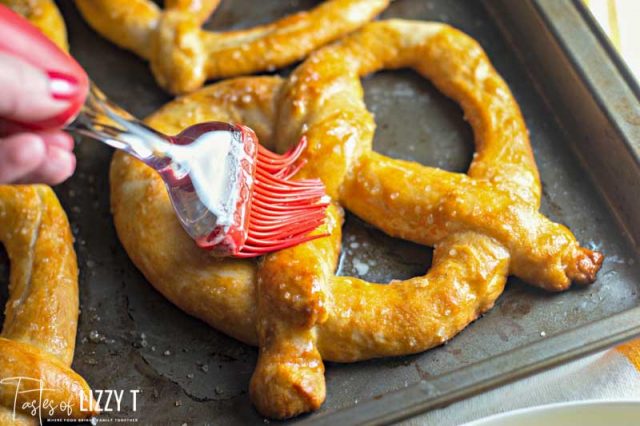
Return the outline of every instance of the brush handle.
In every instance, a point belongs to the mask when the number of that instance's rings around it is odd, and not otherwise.
[[[132,155],[157,170],[165,169],[170,161],[167,154],[171,149],[171,138],[152,129],[134,117],[128,112],[109,101],[104,94],[95,84],[91,83],[89,92],[85,103],[76,119],[66,127],[68,131],[100,141],[114,148],[122,150]]]

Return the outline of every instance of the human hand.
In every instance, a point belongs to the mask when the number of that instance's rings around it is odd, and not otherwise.
[[[35,122],[53,117],[62,112],[69,107],[69,100],[77,95],[78,88],[71,80],[58,76],[51,76],[23,61],[7,54],[0,53],[0,117],[20,122]],[[23,132],[0,138],[0,183],[45,183],[53,185],[60,183],[70,177],[75,169],[76,161],[73,151],[74,142],[70,135],[61,130],[48,130],[44,131]]]

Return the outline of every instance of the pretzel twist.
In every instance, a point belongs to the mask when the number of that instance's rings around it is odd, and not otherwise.
[[[79,310],[77,262],[68,220],[52,189],[44,185],[18,186],[0,185],[0,242],[6,249],[11,263],[8,301],[5,308],[5,319],[0,337],[0,424],[27,425],[39,424],[38,416],[61,418],[68,416],[79,420],[97,414],[96,410],[81,411],[81,398],[85,409],[91,404],[97,409],[90,389],[85,380],[70,368],[73,360]],[[28,19],[63,50],[67,50],[66,28],[60,14],[52,0],[0,0],[4,4]],[[38,400],[51,402],[56,408],[52,414],[46,407],[34,415],[23,404]],[[67,404],[71,409],[68,414],[61,404]],[[40,388],[46,390],[38,397]],[[17,378],[23,378],[18,384]]]
[[[167,1],[163,11],[149,0],[76,0],[76,4],[87,21],[104,37],[150,61],[152,70],[159,84],[171,93],[183,93],[192,91],[202,86],[207,79],[215,79],[275,70],[302,59],[315,49],[353,31],[372,19],[388,6],[390,0],[328,0],[310,11],[294,14],[272,23],[244,30],[219,33],[203,30],[199,27],[217,7],[220,0],[181,0]]]
[[[81,411],[80,397],[85,408],[92,400],[91,391],[84,379],[70,368],[73,358],[77,326],[78,302],[77,263],[67,218],[52,190],[45,186],[0,186],[0,243],[4,245],[11,262],[9,297],[5,310],[5,320],[0,338],[0,378],[3,382],[0,386],[0,423],[9,424],[14,414],[14,399],[17,394],[17,422],[31,424],[35,421],[31,416],[20,414],[23,403],[37,400],[38,389],[45,389],[41,399],[52,401],[58,408],[62,403],[72,406],[70,417],[85,418],[94,415],[96,411]],[[57,409],[53,414],[57,419],[68,414]],[[52,416],[47,409],[42,409],[43,418]],[[14,378],[24,378],[19,385]]]
[[[161,179],[144,164],[117,152],[111,167],[112,210],[119,237],[132,260],[156,288],[180,308],[232,336],[260,348],[260,356],[250,387],[252,400],[260,412],[270,417],[285,418],[318,408],[325,396],[323,359],[344,362],[420,352],[446,342],[494,304],[510,273],[549,291],[567,290],[572,281],[582,285],[594,280],[603,256],[580,247],[571,231],[539,214],[540,184],[525,125],[517,103],[479,45],[466,35],[444,24],[391,20],[366,25],[358,32],[311,55],[286,81],[276,77],[243,78],[219,83],[169,103],[149,118],[146,123],[169,135],[197,122],[212,120],[241,122],[255,129],[262,142],[283,151],[305,134],[309,141],[301,176],[322,178],[336,204],[329,208],[325,231],[330,235],[265,257],[261,262],[213,258],[195,247],[176,220]],[[386,157],[371,151],[375,124],[364,103],[360,77],[383,68],[413,68],[461,105],[475,135],[476,154],[466,176]],[[391,235],[435,247],[432,267],[426,275],[382,285],[335,275],[340,250],[342,213],[339,204]]]

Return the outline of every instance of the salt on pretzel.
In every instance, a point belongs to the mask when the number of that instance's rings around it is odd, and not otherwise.
[[[305,134],[309,142],[301,175],[321,178],[336,203],[328,211],[326,230],[330,235],[265,257],[260,262],[214,258],[197,248],[177,223],[161,179],[144,164],[117,152],[111,167],[112,208],[118,235],[132,260],[156,289],[179,307],[225,333],[260,348],[260,355],[250,388],[252,400],[261,414],[283,419],[318,408],[325,396],[323,360],[343,362],[420,352],[446,342],[492,306],[502,292],[509,273],[550,291],[566,290],[573,281],[581,285],[593,281],[603,256],[580,247],[571,231],[539,214],[540,184],[525,125],[515,99],[476,41],[445,24],[392,20],[369,24],[358,32],[311,55],[286,81],[276,77],[243,78],[218,83],[167,104],[148,119],[146,123],[169,135],[200,121],[217,120],[243,123],[254,128],[262,142],[283,151]],[[383,68],[413,68],[461,105],[475,134],[476,154],[466,176],[386,157],[371,151],[375,123],[364,103],[360,77]],[[353,277],[334,276],[340,249],[342,216],[339,203],[389,234],[435,247],[432,267],[426,275],[381,285]]]
[[[192,91],[202,86],[206,80],[243,75],[280,68],[302,59],[315,49],[353,31],[372,19],[388,6],[390,0],[328,0],[309,12],[298,13],[269,24],[239,31],[215,32],[202,30],[200,26],[216,8],[220,0],[167,0],[163,11],[150,0],[76,0],[76,4],[84,17],[96,31],[119,46],[132,51],[150,62],[152,70],[159,84],[171,93],[183,93]]]
[[[14,424],[14,402],[17,410],[15,424],[34,424],[38,417],[19,413],[31,410],[22,408],[25,402],[38,401],[39,389],[45,389],[41,401],[48,400],[58,407],[53,414],[47,409],[42,410],[42,417],[64,418],[68,415],[61,404],[70,404],[70,417],[80,419],[97,414],[93,410],[81,411],[81,397],[85,408],[93,401],[91,391],[84,379],[70,368],[74,353],[78,313],[78,269],[72,238],[67,218],[51,188],[42,185],[20,186],[0,186],[0,244],[5,245],[11,264],[9,290],[9,297],[5,309],[5,319],[0,337],[0,424]]]
[[[37,411],[33,416],[28,408],[22,409],[23,403],[35,401],[50,401],[56,408],[53,413],[44,407],[40,413],[43,418],[51,417],[60,418],[69,417],[81,419],[97,414],[91,391],[85,380],[70,368],[74,354],[79,308],[77,261],[67,217],[52,189],[43,185],[0,185],[0,242],[6,249],[11,263],[8,301],[5,308],[5,319],[0,337],[0,424],[27,425],[39,424]],[[28,19],[63,49],[67,50],[66,28],[59,12],[52,0],[0,0],[4,4]],[[72,407],[69,414],[65,409],[63,403]],[[48,389],[39,397],[39,388]],[[81,412],[81,397],[83,407],[88,409]]]

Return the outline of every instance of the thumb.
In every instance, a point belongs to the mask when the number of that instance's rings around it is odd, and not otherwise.
[[[77,87],[69,80],[59,76],[50,77],[45,72],[14,56],[0,53],[0,99],[0,117],[24,123],[30,123],[48,119],[61,113],[69,107],[69,101],[76,93]]]

